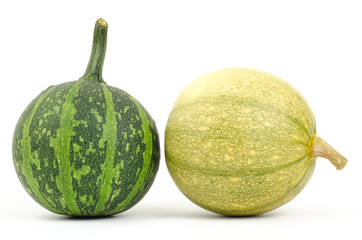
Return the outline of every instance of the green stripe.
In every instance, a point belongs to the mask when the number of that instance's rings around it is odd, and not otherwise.
[[[52,86],[54,87],[49,88],[44,95],[40,97],[32,109],[31,112],[24,125],[23,132],[23,137],[21,141],[21,145],[23,146],[22,152],[23,160],[21,166],[21,170],[25,178],[27,183],[31,189],[35,196],[42,205],[52,211],[58,213],[62,213],[49,204],[49,203],[44,197],[40,191],[39,186],[37,180],[33,176],[31,163],[41,161],[38,159],[34,159],[38,157],[32,155],[30,143],[31,141],[29,134],[30,130],[30,125],[37,110],[42,102],[48,95],[48,94],[54,90],[56,86]]]
[[[58,162],[59,168],[59,175],[56,179],[56,183],[58,188],[63,195],[63,203],[67,205],[70,211],[68,214],[73,215],[82,215],[77,205],[76,200],[76,195],[73,191],[72,178],[72,171],[74,171],[74,166],[70,165],[69,157],[70,153],[70,145],[71,139],[73,132],[73,124],[72,124],[76,110],[73,103],[73,99],[78,95],[79,86],[83,81],[77,81],[66,96],[64,104],[62,108],[62,112],[60,122],[61,124],[59,128],[56,133],[56,138],[51,140],[50,145],[54,148],[56,161]]]
[[[113,100],[112,99],[112,93],[108,89],[106,85],[103,85],[104,94],[106,101],[106,122],[103,127],[103,134],[102,139],[100,139],[99,145],[102,149],[107,142],[106,157],[105,162],[101,165],[102,173],[100,177],[101,185],[100,192],[99,194],[100,198],[92,215],[97,215],[104,209],[106,201],[109,199],[111,192],[112,185],[112,181],[114,176],[114,159],[116,150],[117,132],[116,120]]]
[[[136,99],[135,99],[131,97],[129,98],[134,102],[138,109],[139,115],[142,121],[142,129],[144,134],[144,138],[143,142],[145,143],[146,147],[144,152],[143,153],[143,165],[136,183],[134,187],[128,196],[114,209],[108,213],[107,214],[109,215],[117,213],[121,211],[130,204],[136,195],[137,195],[144,184],[148,173],[152,157],[152,150],[153,152],[152,145],[152,134],[149,127],[150,123],[148,119],[146,114],[141,106]]]
[[[213,176],[224,177],[237,177],[242,178],[240,177],[257,176],[261,176],[267,174],[272,174],[274,173],[290,167],[303,161],[307,158],[309,158],[309,152],[307,154],[296,160],[282,165],[272,166],[274,167],[254,168],[247,169],[243,168],[239,169],[236,168],[228,170],[216,169],[215,170],[211,169],[205,169],[200,167],[196,164],[185,164],[181,165],[175,161],[173,161],[171,156],[167,155],[168,159],[171,159],[167,163],[169,167],[174,168],[182,169],[187,169],[188,171],[200,173],[207,175]]]

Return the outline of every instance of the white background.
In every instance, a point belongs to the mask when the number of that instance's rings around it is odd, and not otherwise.
[[[358,1],[309,0],[297,1],[266,0],[234,1],[178,1],[64,0],[60,1],[16,0],[0,1],[0,72],[1,90],[0,145],[2,156],[0,162],[0,239],[28,238],[33,239],[77,239],[123,239],[127,238],[188,239],[202,238],[243,239],[279,238],[284,239],[362,239],[362,195],[361,178],[362,120],[361,108],[362,98],[362,4]],[[248,67],[266,71],[283,78],[299,90],[309,103],[316,117],[318,135],[324,139],[350,160],[344,170],[338,171],[325,159],[318,159],[315,173],[306,188],[291,202],[272,212],[254,217],[231,218],[218,215],[199,208],[182,195],[168,174],[164,157],[163,139],[166,122],[174,101],[185,86],[200,76],[211,71],[228,67]],[[127,212],[109,218],[95,219],[77,219],[56,215],[42,208],[29,197],[18,180],[13,166],[11,148],[13,130],[20,115],[30,101],[50,85],[78,79],[84,72],[89,58],[94,24],[98,17],[104,18],[109,24],[107,51],[103,74],[105,81],[130,93],[146,107],[156,121],[160,135],[162,156],[159,172],[151,189],[141,202]]]

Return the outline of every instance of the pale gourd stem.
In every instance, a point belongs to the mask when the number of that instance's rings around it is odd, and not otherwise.
[[[107,35],[108,25],[106,21],[101,18],[99,18],[96,22],[94,30],[92,49],[90,58],[84,75],[79,79],[89,80],[93,80],[97,81],[101,83],[105,83],[102,77],[102,73],[104,60],[106,51],[107,39]]]
[[[328,144],[322,139],[316,136],[313,136],[311,141],[310,148],[310,156],[311,158],[322,157],[327,159],[335,166],[337,170],[340,170],[344,168],[347,162],[347,159],[345,158],[340,154],[332,147]]]

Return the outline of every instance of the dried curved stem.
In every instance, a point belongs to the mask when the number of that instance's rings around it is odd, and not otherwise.
[[[310,149],[310,156],[311,158],[322,157],[327,159],[335,166],[337,170],[340,170],[344,168],[348,160],[339,153],[332,147],[322,139],[316,136],[313,136],[311,140]]]

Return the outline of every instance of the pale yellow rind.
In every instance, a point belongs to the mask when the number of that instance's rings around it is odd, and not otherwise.
[[[291,85],[279,78],[267,73],[251,69],[237,68],[229,68],[220,70],[204,75],[186,87],[176,101],[168,119],[165,135],[166,160],[169,171],[175,182],[182,192],[195,203],[208,210],[227,215],[251,215],[266,212],[281,206],[296,196],[303,188],[312,174],[315,164],[315,159],[309,159],[309,144],[311,137],[315,135],[315,122],[313,114],[305,100]]]

